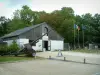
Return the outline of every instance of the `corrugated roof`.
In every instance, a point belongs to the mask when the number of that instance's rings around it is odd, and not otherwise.
[[[28,31],[41,25],[45,23],[45,22],[40,24],[29,26],[31,27],[26,27],[22,29],[17,30],[8,34],[4,35],[6,36],[1,37],[1,39],[11,37],[16,36]]]

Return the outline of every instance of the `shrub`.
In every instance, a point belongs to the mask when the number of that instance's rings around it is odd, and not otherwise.
[[[0,54],[3,55],[7,53],[8,51],[8,46],[6,45],[0,45]]]
[[[0,45],[0,55],[6,55],[7,53],[7,55],[11,53],[16,52],[20,49],[16,42],[14,40],[13,42],[10,46],[4,45]]]
[[[20,49],[16,42],[14,40],[13,43],[9,46],[8,47],[9,52],[16,52]]]

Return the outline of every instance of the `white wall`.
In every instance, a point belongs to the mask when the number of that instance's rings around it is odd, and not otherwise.
[[[48,41],[48,35],[47,37],[46,35],[42,37],[43,40]]]
[[[22,44],[25,44],[29,43],[29,39],[22,38],[24,39],[19,39],[15,40],[16,42],[20,47],[24,45]],[[7,42],[8,46],[12,44],[13,40],[8,40],[4,42]]]
[[[17,39],[15,40],[17,44],[18,44],[20,48],[23,48],[25,46],[23,45],[29,43],[29,39],[21,38],[22,39]],[[41,50],[42,52],[42,40],[38,40],[40,41],[36,43],[36,46],[32,46],[33,49],[36,50]],[[4,42],[7,42],[8,46],[12,44],[13,40],[8,40]]]
[[[64,44],[64,42],[63,41],[55,40],[51,40],[51,51],[57,50],[61,49],[59,50],[63,50]]]
[[[36,43],[36,46],[32,46],[33,49],[35,50],[42,51],[42,40],[48,41],[46,40],[48,40],[48,36],[44,35],[46,36],[43,36],[41,40],[38,40],[40,41]]]
[[[32,46],[33,49],[36,50],[42,51],[42,40],[39,40],[36,44],[36,46]]]
[[[58,50],[60,49],[60,50],[63,50],[63,47],[64,47],[64,42],[63,41],[59,41],[59,40],[51,40],[48,42],[48,45],[49,46],[48,49],[51,49],[51,51]],[[16,41],[18,45],[21,47],[23,47],[23,44],[26,44],[29,43],[29,39],[25,39],[26,38],[18,39]],[[32,46],[32,47],[34,50],[39,50],[39,51],[42,51],[42,40],[40,40],[36,43],[36,46]],[[12,44],[13,40],[8,40],[8,41],[6,41],[8,43],[8,45]],[[47,39],[45,39],[46,41]],[[47,38],[47,37],[46,37]],[[51,46],[50,46],[51,45]]]
[[[29,39],[22,38],[20,39],[15,40],[17,44],[18,44],[20,48],[23,48],[25,46],[23,45],[29,43]],[[32,47],[34,50],[38,50],[42,51],[42,40],[38,40],[40,41],[36,43],[36,46],[32,46]],[[8,40],[4,42],[7,42],[8,46],[12,44],[13,40]]]
[[[3,42],[7,42],[7,44],[8,46],[12,44],[13,40],[8,40]]]
[[[26,44],[29,43],[29,39],[23,38],[19,39],[17,39],[17,44],[21,47],[23,47],[25,43]]]

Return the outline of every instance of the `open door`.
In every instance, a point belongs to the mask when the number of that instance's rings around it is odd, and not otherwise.
[[[48,41],[44,41],[43,44],[44,42],[44,46],[43,49],[44,47],[47,52],[48,50]]]

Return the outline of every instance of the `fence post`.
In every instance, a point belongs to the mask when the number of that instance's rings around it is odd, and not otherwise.
[[[64,62],[66,59],[66,57],[64,57]]]
[[[49,59],[51,59],[51,56],[49,56]]]
[[[86,59],[84,57],[84,65],[86,63]]]

